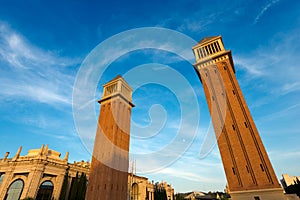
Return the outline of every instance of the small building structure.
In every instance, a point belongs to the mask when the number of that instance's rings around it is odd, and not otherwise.
[[[294,183],[298,180],[296,179],[300,180],[300,176],[290,176],[287,174],[282,174],[282,179],[280,180],[282,185],[284,189],[291,185],[296,184]]]
[[[219,193],[215,192],[217,193],[208,193],[197,191],[193,191],[189,193],[187,193],[187,195],[183,198],[186,200],[219,200],[223,198],[228,198],[228,194],[225,194],[223,193],[219,195]]]
[[[6,153],[4,158],[0,160],[0,199],[23,199],[27,197],[38,199],[45,199],[48,197],[55,199],[59,199],[59,198],[65,177],[67,175],[68,186],[67,191],[70,191],[70,188],[72,180],[79,173],[89,174],[90,163],[82,161],[80,162],[75,162],[72,164],[68,163],[68,152],[66,153],[64,158],[61,158],[61,153],[48,148],[48,145],[42,145],[41,149],[35,149],[29,150],[27,155],[21,156],[22,147],[20,147],[13,158],[8,158],[9,152]]]

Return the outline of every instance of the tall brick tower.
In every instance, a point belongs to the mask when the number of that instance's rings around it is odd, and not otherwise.
[[[217,139],[217,141],[225,172],[228,186],[232,199],[251,200],[267,199],[271,200],[284,199],[283,191],[277,179],[270,161],[252,117],[236,78],[234,66],[230,49],[225,51],[221,36],[208,37],[201,40],[193,49],[196,60],[194,67],[202,83]]]
[[[127,200],[128,173],[129,157],[130,128],[131,110],[134,106],[132,103],[132,90],[130,87],[121,76],[117,76],[116,78],[105,84],[102,99],[98,101],[101,105],[100,113],[98,121],[98,126],[96,134],[92,159],[91,168],[86,196],[86,200],[114,200],[118,199],[123,200]]]

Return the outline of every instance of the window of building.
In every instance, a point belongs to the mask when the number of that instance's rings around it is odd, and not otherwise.
[[[220,52],[221,50],[219,43],[220,42],[217,42],[217,46],[219,50]]]
[[[198,54],[200,58],[203,58],[204,56],[201,50],[202,49],[198,49]]]
[[[216,50],[216,52],[220,51],[218,45],[217,47],[217,42],[213,43]]]
[[[212,50],[213,53],[216,53],[216,51],[213,44],[210,44],[210,46]]]
[[[53,189],[54,187],[52,182],[50,181],[46,181],[44,182],[40,185],[36,199],[37,200],[47,200],[51,199],[53,191]]]
[[[264,168],[262,164],[260,164],[261,169],[264,173]]]
[[[4,177],[5,173],[0,173],[0,186],[2,184]]]
[[[117,90],[117,84],[112,84],[114,85],[107,86],[105,89],[105,95],[109,95],[116,92]]]
[[[132,199],[134,200],[138,200],[138,184],[136,183],[135,182],[132,186]]]
[[[206,46],[208,47],[209,53],[210,54],[212,54],[213,53],[210,45]]]
[[[235,175],[236,174],[235,171],[234,167],[232,167],[233,174]]]
[[[255,195],[254,200],[260,200],[260,197],[256,196]]]
[[[21,194],[23,190],[24,184],[24,182],[20,179],[18,179],[14,181],[10,186],[6,194],[4,199],[7,200],[16,200],[20,199]]]
[[[203,47],[205,48],[205,51],[208,56],[209,54],[209,52],[207,46]]]

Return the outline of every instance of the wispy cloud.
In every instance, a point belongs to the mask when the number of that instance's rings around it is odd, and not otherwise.
[[[264,6],[260,12],[256,17],[253,23],[254,24],[256,24],[267,10],[276,3],[280,1],[278,0],[273,0],[269,2],[268,3],[268,4]]]
[[[283,95],[291,92],[299,91],[300,89],[300,82],[299,82],[295,81],[297,82],[286,83],[282,86],[281,90]]]
[[[296,148],[292,149],[288,150],[290,151],[286,151],[274,150],[269,152],[270,158],[271,156],[273,160],[282,161],[284,160],[295,159],[299,158],[300,154],[300,149],[295,149]]]
[[[62,104],[69,104],[71,100],[72,87],[73,79],[72,75],[69,75],[65,72],[69,69],[67,67],[72,66],[78,63],[78,59],[73,59],[62,57],[50,51],[41,49],[30,43],[25,37],[14,30],[6,23],[0,21],[0,62],[2,66],[0,70],[1,72],[0,78],[1,80],[0,85],[2,89],[0,92],[2,98],[11,97],[13,96],[53,105]]]
[[[192,16],[190,15],[185,17],[183,16],[179,17],[177,16],[173,16],[163,21],[162,21],[158,24],[155,26],[164,27],[169,27],[181,32],[186,32],[186,31],[194,33],[197,33],[205,31],[208,27],[210,25],[215,22],[217,18],[220,14],[219,12],[214,12],[211,14],[206,15],[201,11],[197,12],[194,12]]]
[[[249,74],[250,75],[256,77],[264,75],[264,65],[266,65],[262,62],[264,61],[263,59],[259,60],[255,59],[249,59],[249,57],[239,57],[235,56],[235,60],[236,66],[237,64],[239,68],[248,72]]]
[[[266,121],[273,121],[277,119],[283,119],[288,116],[291,116],[293,113],[298,114],[300,109],[300,103],[298,103],[293,105],[292,105],[281,110],[277,112],[275,112],[263,117],[263,120]]]
[[[205,176],[205,174],[194,173],[190,171],[181,171],[177,169],[171,168],[166,168],[162,170],[161,169],[160,174],[169,175],[177,177],[184,179],[186,179],[190,181],[197,181],[197,182],[201,181],[209,183],[218,183],[223,181],[220,178],[216,177]]]
[[[209,25],[215,22],[220,13],[216,12],[213,13],[208,15],[204,17],[203,18],[203,13],[196,13],[195,16],[184,19],[180,25],[177,28],[178,31],[183,31],[181,32],[189,31],[193,33],[194,33],[206,30]],[[200,16],[201,14],[201,18]]]
[[[240,54],[234,55],[234,59],[235,63],[239,69],[244,70],[246,74],[245,78],[250,79],[254,79],[259,77],[263,77],[269,81],[279,82],[282,88],[278,88],[278,90],[291,91],[296,90],[299,85],[299,80],[300,78],[299,73],[295,73],[298,69],[298,64],[300,61],[298,54],[299,45],[298,42],[300,38],[299,34],[299,29],[295,29],[287,34],[279,33],[270,38],[267,44],[259,47],[252,52],[242,55]],[[285,78],[289,76],[289,79]]]

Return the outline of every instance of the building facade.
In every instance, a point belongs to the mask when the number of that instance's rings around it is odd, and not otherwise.
[[[171,185],[165,182],[166,181],[162,181],[159,183],[154,183],[154,181],[149,182],[148,178],[136,175],[129,172],[128,177],[129,192],[128,195],[129,195],[127,199],[130,200],[155,200],[155,196],[161,191],[164,191],[165,197],[168,200],[175,200],[174,197],[174,190]]]
[[[80,161],[82,162],[75,162],[72,164],[68,163],[68,151],[63,159],[61,157],[59,152],[49,149],[47,144],[46,146],[42,145],[41,149],[35,149],[29,150],[27,155],[20,156],[22,148],[21,146],[13,158],[8,158],[9,154],[8,151],[4,158],[0,160],[0,200],[14,200],[27,198],[40,199],[59,199],[64,182],[66,179],[68,183],[67,185],[65,198],[68,199],[68,196],[72,180],[78,173],[81,174],[83,173],[88,175],[90,166],[89,162]],[[67,176],[67,179],[64,177]]]
[[[221,36],[215,37],[207,37],[200,41],[193,49],[196,60],[194,67],[203,85],[218,144],[227,180],[228,188],[232,199],[253,199],[257,200],[262,199],[278,200],[284,199],[283,191],[278,181],[253,119],[243,95],[235,75],[235,71],[231,51],[224,48]]]

